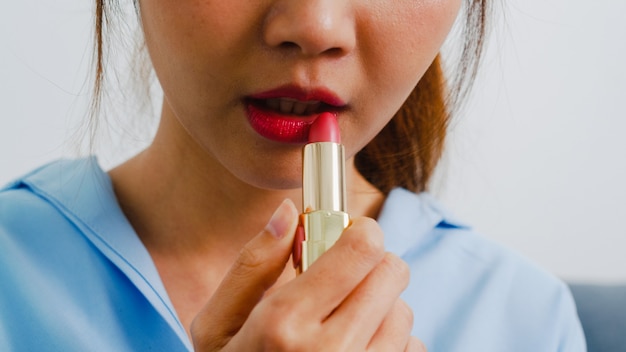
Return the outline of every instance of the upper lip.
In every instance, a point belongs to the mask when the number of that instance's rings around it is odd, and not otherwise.
[[[271,99],[278,99],[283,98],[292,99],[304,102],[313,101],[317,101],[335,108],[341,108],[345,106],[345,102],[329,89],[321,87],[322,88],[305,88],[295,85],[289,84],[251,95],[247,98],[260,100]]]

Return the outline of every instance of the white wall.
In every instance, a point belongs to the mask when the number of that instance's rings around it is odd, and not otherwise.
[[[91,20],[91,7],[88,3],[67,0],[44,1],[40,0],[22,0],[12,2],[4,1],[0,14],[0,182],[4,182],[38,165],[67,153],[69,148],[66,142],[77,119],[85,110],[87,91],[82,91],[89,63]]]
[[[447,182],[440,193],[447,204],[461,217],[469,220],[479,229],[495,239],[517,249],[562,277],[579,280],[610,281],[626,279],[626,137],[626,113],[623,105],[626,99],[626,1],[603,0],[591,2],[578,0],[507,0],[504,17],[496,28],[474,97],[466,114],[453,125],[446,170]]]
[[[626,115],[621,106],[626,100],[626,2],[613,0],[584,1],[580,0],[506,0],[506,7],[497,9],[498,20],[474,95],[464,112],[453,124],[448,150],[435,191],[454,212],[493,239],[516,249],[559,276],[572,280],[599,281],[626,281],[626,187],[623,183],[626,178]],[[72,155],[71,130],[84,112],[88,89],[84,79],[89,63],[91,10],[88,3],[66,0],[23,0],[3,4],[0,18],[0,184],[42,163],[63,155]],[[118,161],[114,157],[104,160],[107,167]]]

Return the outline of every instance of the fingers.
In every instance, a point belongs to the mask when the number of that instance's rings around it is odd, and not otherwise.
[[[340,326],[336,329],[326,326],[325,320],[376,266],[385,256],[384,251],[382,233],[375,221],[368,219],[355,219],[350,227],[346,229],[335,245],[315,262],[310,268],[296,279],[284,285],[257,305],[242,328],[230,342],[228,346],[234,350],[252,350],[251,346],[262,346],[266,350],[290,350],[317,349],[333,351],[338,350],[356,350],[348,343],[344,343],[346,339],[343,332],[350,327]],[[359,349],[364,350],[369,339]],[[331,340],[328,335],[337,336]],[[374,328],[369,337],[375,332]],[[250,336],[256,336],[256,340]]]
[[[407,342],[412,324],[412,315],[410,309],[398,297],[408,284],[409,278],[409,270],[407,265],[402,259],[388,252],[382,260],[363,281],[354,290],[336,310],[326,323],[331,331],[340,327],[344,328],[343,337],[358,349],[364,350],[370,342],[379,340],[386,345],[386,350],[401,350],[397,348],[391,349],[387,345],[391,342],[402,345],[403,349]]]
[[[285,200],[277,209],[264,230],[244,246],[237,260],[214,294],[192,323],[191,332],[196,350],[212,350],[220,348],[239,330],[254,307],[259,301],[267,289],[273,285],[283,271],[291,253],[293,238],[297,224],[298,214],[294,204],[289,200]]]
[[[397,298],[408,283],[408,268],[400,258],[384,252],[382,232],[374,220],[363,218],[355,219],[334,246],[304,273],[261,301],[265,291],[273,285],[282,272],[289,258],[297,221],[297,212],[291,202],[284,202],[277,210],[265,230],[248,243],[214,295],[193,322],[191,332],[196,350],[215,350],[227,347],[233,350],[249,350],[255,346],[289,350],[307,346],[326,346],[331,350],[399,350],[413,350],[420,347],[409,336],[412,323],[411,311]]]
[[[405,350],[407,352],[427,352],[427,349],[423,342],[416,337],[412,336],[411,336]]]
[[[414,346],[411,346],[411,338],[410,334],[413,326],[413,313],[409,306],[401,299],[397,299],[389,312],[367,346],[367,351],[415,351]]]
[[[376,265],[382,261],[385,255],[382,231],[374,220],[366,218],[356,218],[331,249],[317,260],[313,265],[296,280],[289,284],[297,297],[302,297],[308,302],[301,302],[300,308],[304,315],[317,318],[320,322],[326,319],[339,305],[372,270]],[[310,295],[311,287],[315,287],[315,296]]]

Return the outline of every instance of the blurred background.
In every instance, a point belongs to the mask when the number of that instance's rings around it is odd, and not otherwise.
[[[447,150],[432,190],[457,216],[494,240],[516,250],[564,280],[580,282],[626,282],[626,212],[626,114],[623,106],[626,100],[626,2],[611,0],[586,1],[578,0],[507,0],[506,5],[496,4],[487,53],[471,99],[451,126]],[[43,163],[64,156],[75,157],[80,144],[75,134],[88,108],[90,81],[86,79],[90,63],[92,9],[90,3],[65,0],[23,0],[3,3],[0,22],[0,185]],[[152,126],[141,133],[127,132],[129,118],[149,125],[149,118],[135,119],[135,112],[124,112],[123,102],[109,115],[110,135],[102,140],[101,163],[106,169],[118,163],[147,144]],[[125,62],[124,55],[113,59]]]

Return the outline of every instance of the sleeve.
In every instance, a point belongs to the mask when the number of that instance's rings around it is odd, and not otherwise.
[[[561,297],[559,300],[559,317],[561,329],[558,351],[563,352],[583,352],[587,351],[585,337],[576,308],[575,302],[569,289],[565,284],[561,284]]]

